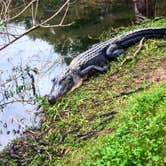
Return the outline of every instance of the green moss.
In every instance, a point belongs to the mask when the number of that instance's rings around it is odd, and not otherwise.
[[[165,130],[164,123],[165,115],[164,110],[166,102],[166,89],[163,83],[158,84],[152,82],[146,78],[146,74],[150,73],[165,65],[164,60],[166,57],[166,43],[164,39],[158,40],[152,39],[144,41],[142,49],[136,57],[123,65],[121,65],[122,59],[117,62],[112,62],[109,71],[104,74],[96,74],[85,81],[81,87],[73,92],[68,93],[53,106],[51,106],[47,103],[43,104],[46,115],[43,119],[42,127],[40,131],[33,131],[23,144],[17,143],[17,147],[15,151],[20,158],[14,158],[4,152],[2,158],[8,159],[12,163],[25,163],[29,165],[37,165],[41,164],[48,165],[118,165],[144,165],[149,164],[162,165],[165,159],[164,153],[165,143],[164,144]],[[155,21],[147,21],[140,25],[117,29],[114,33],[110,32],[101,34],[101,40],[105,40],[117,34],[121,34],[132,29],[136,29],[147,26],[166,26],[166,19],[162,19]],[[115,95],[132,90],[136,89],[141,87],[145,88],[145,92],[140,92],[133,95],[124,96],[116,98]],[[133,55],[137,48],[137,44],[127,50],[127,57]],[[117,111],[112,120],[109,116],[101,116],[101,114],[111,112],[111,110]],[[93,131],[97,131],[92,136],[82,140],[81,137]],[[57,143],[62,140],[61,144]],[[29,143],[27,149],[27,142]],[[21,148],[25,146],[26,148]]]

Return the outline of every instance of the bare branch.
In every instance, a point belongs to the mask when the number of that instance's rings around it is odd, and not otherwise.
[[[35,14],[34,15],[36,21],[37,17],[37,16],[39,4],[39,0],[37,0],[36,3],[35,10]]]
[[[41,23],[42,26],[43,24],[47,23],[59,14],[70,1],[71,0],[67,0],[59,9],[59,10],[50,17]]]
[[[12,17],[8,20],[8,22],[18,17],[26,11],[36,0],[31,1],[22,11],[21,11],[16,15]]]
[[[20,99],[13,99],[13,100],[0,104],[0,107],[2,107],[6,105],[11,104],[18,102],[22,102],[20,103],[24,102],[28,103],[29,101],[29,103],[33,101],[32,100],[28,100]]]
[[[70,3],[70,0],[66,0],[66,1],[53,15],[46,19],[42,22],[37,24],[37,19],[36,21],[37,15],[39,4],[39,0],[32,0],[23,10],[14,16],[9,19],[6,19],[6,16],[4,22],[7,22],[12,20],[16,18],[26,11],[31,5],[32,11],[32,18],[33,26],[23,33],[18,36],[14,36],[14,39],[10,40],[7,44],[6,42],[1,48],[0,46],[0,51],[7,47],[11,44],[13,43],[24,36],[25,35],[36,29],[40,27],[43,28],[49,28],[64,27],[72,25],[74,22],[66,24],[63,24],[65,18],[68,12]],[[54,18],[60,13],[62,12],[65,7],[66,7],[66,9],[62,18],[59,24],[52,25],[46,24]],[[7,9],[9,8],[11,1],[12,0],[9,0],[7,4],[2,0],[3,5],[4,3],[4,8]]]
[[[61,27],[65,27],[73,25],[75,22],[73,22],[68,24],[64,24],[50,25],[40,25],[40,27],[45,28],[52,28]]]
[[[8,0],[6,8],[6,10],[5,14],[8,15],[9,8],[12,0]]]
[[[32,17],[32,24],[33,26],[37,23],[36,22],[34,15],[34,3],[32,3],[31,8],[32,15],[31,13]]]
[[[121,66],[126,63],[126,62],[131,60],[135,58],[140,51],[141,51],[143,44],[145,38],[143,37],[140,41],[139,46],[138,44],[138,49],[135,51],[133,55],[128,57],[123,61],[122,60]]]
[[[33,2],[31,6],[32,10],[32,24],[33,26],[37,24],[35,23],[38,21],[36,21],[38,9],[38,0],[37,0]]]
[[[33,27],[29,29],[25,32],[12,40],[8,43],[7,43],[1,47],[0,46],[0,51],[7,47],[11,44],[13,43],[24,36],[25,35],[34,30],[38,28],[39,26],[38,24],[37,26],[33,26]]]
[[[69,4],[68,2],[67,7],[65,13],[62,18],[60,24],[61,25],[62,25],[66,16],[69,9]]]
[[[5,1],[3,0],[1,2],[1,9],[2,7],[1,12],[1,21],[3,18],[3,20],[7,20],[6,16],[7,18],[6,13],[7,5]],[[2,21],[0,22],[3,23]]]
[[[8,35],[13,37],[16,38],[16,35],[8,32],[0,32],[1,35]]]

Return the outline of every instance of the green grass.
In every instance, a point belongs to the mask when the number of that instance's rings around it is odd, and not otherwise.
[[[81,155],[83,159],[79,162],[83,165],[139,165],[163,165],[166,161],[165,151],[166,149],[166,143],[165,139],[166,133],[166,115],[165,111],[166,107],[166,87],[162,85],[158,86],[155,86],[148,90],[144,92],[134,95],[125,100],[121,109],[120,113],[117,117],[112,124],[114,131],[109,135],[104,137],[100,137],[89,144],[80,151],[72,156],[74,160],[72,164],[78,162],[77,157]],[[123,109],[124,105],[126,105],[128,109]]]
[[[159,68],[164,68],[166,64],[166,41],[162,39],[160,40],[151,39],[145,41],[139,54],[132,60],[121,66],[121,59],[117,62],[112,62],[109,71],[104,74],[96,74],[85,81],[81,87],[73,92],[68,93],[53,106],[50,106],[47,102],[42,105],[46,115],[43,118],[41,129],[31,132],[26,132],[29,136],[24,138],[22,142],[16,141],[14,148],[15,155],[4,153],[0,155],[3,161],[0,160],[0,165],[5,165],[6,161],[10,161],[10,165],[24,164],[31,165],[70,165],[140,165],[164,165],[166,148],[164,140],[165,136],[165,122],[166,88],[163,82],[153,82],[146,78],[147,75]],[[147,26],[166,26],[166,20],[163,19],[155,21],[149,21],[142,24],[124,28],[120,28],[112,34],[112,32],[103,33],[100,40],[105,40],[117,34],[123,33],[131,29],[136,29]],[[120,93],[136,89],[141,87],[146,90],[133,94],[116,98],[114,96]],[[80,136],[94,130],[98,131],[86,139],[79,140]],[[137,48],[137,44],[127,50],[127,57],[133,55]],[[107,116],[100,116],[104,113],[109,112],[113,110],[117,112],[112,119]],[[61,144],[58,144],[61,138],[64,138]]]

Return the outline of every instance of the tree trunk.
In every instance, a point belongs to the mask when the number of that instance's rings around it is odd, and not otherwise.
[[[155,16],[155,8],[156,0],[133,0],[135,6],[135,10],[136,16],[142,16],[148,18],[154,18]]]

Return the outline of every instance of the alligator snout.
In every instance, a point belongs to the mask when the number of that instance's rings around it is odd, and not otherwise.
[[[48,97],[48,101],[50,104],[54,104],[56,101],[56,97],[54,96],[50,96]]]

